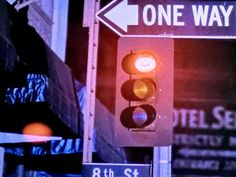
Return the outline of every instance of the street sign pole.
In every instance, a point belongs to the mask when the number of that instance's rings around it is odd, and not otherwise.
[[[89,34],[88,55],[87,68],[86,89],[86,110],[84,120],[84,129],[83,150],[83,163],[90,162],[92,162],[92,151],[93,143],[94,123],[95,107],[96,89],[96,85],[97,63],[97,58],[98,42],[99,24],[98,20],[95,19],[95,13],[99,10],[100,6],[100,0],[85,0],[84,3],[84,10],[86,10],[90,9],[89,13],[91,13],[89,17],[93,19],[87,20],[85,20],[91,23],[85,25],[89,27]],[[88,17],[83,17],[86,18]]]
[[[0,177],[3,177],[3,173],[4,169],[3,171],[4,167],[4,148],[0,147]]]
[[[151,177],[171,177],[171,146],[157,146],[153,148],[153,176]]]

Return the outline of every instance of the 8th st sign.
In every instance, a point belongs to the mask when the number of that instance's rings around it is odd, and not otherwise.
[[[83,165],[82,172],[82,176],[85,177],[150,177],[151,172],[150,169],[150,164],[121,164],[103,163],[84,163]]]
[[[236,15],[235,2],[231,1],[170,1],[152,0],[148,1],[132,0],[115,0],[110,3],[99,11],[96,15],[98,19],[120,36],[147,37],[152,37],[193,38],[236,38],[236,26],[234,22],[236,19]]]

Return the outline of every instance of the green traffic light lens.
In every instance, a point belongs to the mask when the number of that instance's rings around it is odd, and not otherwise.
[[[147,115],[147,119],[144,126],[147,126],[151,124],[156,118],[156,111],[153,106],[146,104],[144,104],[138,107],[142,108],[144,111],[145,109],[145,111]]]
[[[156,118],[156,112],[154,108],[150,105],[144,104],[144,105],[132,107],[129,107],[125,109],[122,111],[120,119],[123,126],[127,128],[143,128],[153,123],[153,122]]]
[[[145,124],[148,118],[147,112],[142,108],[140,107],[136,107],[133,112],[132,114],[132,118],[134,123],[137,127],[143,127]]]

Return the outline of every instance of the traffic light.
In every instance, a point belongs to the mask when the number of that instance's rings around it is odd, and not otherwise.
[[[157,38],[137,38],[121,37],[118,41],[116,83],[115,117],[115,143],[119,146],[133,146],[137,147],[160,146],[170,145],[172,143],[173,99],[173,39]]]

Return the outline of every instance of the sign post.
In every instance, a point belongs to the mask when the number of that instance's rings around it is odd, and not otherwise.
[[[4,150],[5,152],[4,148],[0,147],[0,177],[3,177],[4,165]]]
[[[86,24],[89,26],[89,34],[88,55],[87,68],[86,89],[86,110],[84,124],[84,130],[83,151],[83,162],[92,162],[92,151],[93,141],[94,123],[95,105],[96,89],[96,85],[97,63],[97,58],[98,42],[99,24],[96,19],[91,20],[90,18],[90,24]],[[100,1],[98,0],[92,0],[95,2],[89,1],[91,0],[86,0],[85,4],[92,4],[91,17],[92,15],[93,17],[100,7]]]

